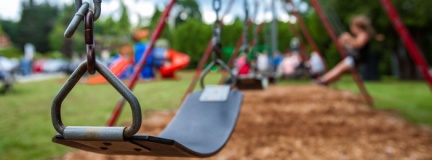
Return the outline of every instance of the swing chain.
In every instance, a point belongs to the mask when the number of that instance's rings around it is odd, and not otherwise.
[[[85,38],[87,61],[87,65],[88,73],[92,75],[95,74],[96,70],[95,68],[96,60],[94,36],[94,13],[89,10],[86,15],[85,20]]]
[[[244,4],[243,2],[244,7],[245,19],[243,26],[243,44],[240,50],[242,51],[240,52],[248,52],[248,38],[249,28],[248,24],[249,18],[249,7],[248,0],[244,0]]]
[[[213,46],[213,61],[217,60],[215,59],[220,59],[222,58],[221,54],[222,50],[221,37],[222,21],[220,20],[219,13],[221,9],[221,0],[213,0],[213,8],[215,12],[216,16],[216,20],[213,25],[213,40],[212,38]]]
[[[219,11],[220,13],[222,3],[221,0],[213,0],[213,8],[215,12],[216,16],[216,19],[213,25],[213,29],[212,46],[213,44],[212,53],[212,60],[208,66],[204,69],[200,76],[200,82],[201,88],[205,89],[204,80],[205,76],[207,75],[214,66],[218,65],[228,72],[231,75],[232,79],[231,86],[234,87],[236,83],[236,77],[228,66],[229,65],[226,65],[222,59],[222,51],[221,34],[221,30],[223,25],[221,20],[219,16]]]
[[[95,74],[96,70],[95,68],[96,62],[95,48],[94,37],[94,22],[100,17],[101,11],[101,6],[102,0],[93,0],[94,8],[94,13],[90,8],[90,4],[87,2],[82,2],[82,0],[75,0],[75,5],[77,9],[77,12],[63,35],[67,38],[71,38],[77,29],[79,25],[84,18],[85,28],[85,35],[85,39],[87,59],[87,63],[88,73],[92,75]]]
[[[64,34],[64,37],[69,38],[71,38],[77,29],[86,14],[90,10],[90,4],[87,2],[82,2],[82,0],[75,0],[75,4],[76,8],[77,11],[75,15],[68,26]],[[101,11],[101,6],[102,0],[93,0],[94,10],[94,19],[92,20],[96,21],[100,17]]]
[[[257,48],[259,41],[258,43],[259,39],[259,29],[258,25],[256,21],[258,14],[259,4],[258,0],[255,0],[254,3],[255,7],[254,5],[254,15],[253,19],[255,22],[253,26],[254,28],[253,38],[253,42],[252,55],[255,60],[256,57]]]
[[[254,25],[254,47],[256,47],[258,43],[259,29],[257,22],[256,22],[258,14],[259,5],[258,2],[259,4],[258,0],[256,0],[254,1],[255,5],[254,18],[253,18],[255,22]]]
[[[218,16],[221,9],[222,2],[220,1],[222,0],[213,0],[212,7],[213,5],[213,9],[216,13],[217,15]]]

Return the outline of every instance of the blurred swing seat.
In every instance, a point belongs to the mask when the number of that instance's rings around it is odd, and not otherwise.
[[[249,74],[245,75],[240,75],[237,77],[237,81],[236,85],[239,90],[263,90],[267,88],[269,83],[268,78],[260,75],[254,74]]]

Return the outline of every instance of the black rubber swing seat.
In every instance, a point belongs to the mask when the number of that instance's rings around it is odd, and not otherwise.
[[[257,75],[241,75],[243,76],[238,76],[237,79],[236,87],[241,90],[263,90],[267,88],[268,86],[268,79],[265,77]]]
[[[58,134],[53,138],[53,142],[65,145],[71,147],[87,151],[105,154],[140,155],[157,156],[192,157],[209,157],[219,152],[227,142],[231,135],[235,127],[239,114],[243,98],[243,94],[239,91],[231,90],[226,101],[218,102],[203,102],[199,100],[202,91],[195,92],[189,95],[186,99],[175,117],[159,136],[139,135],[135,135],[122,141],[93,141],[71,140],[65,139],[63,135]]]

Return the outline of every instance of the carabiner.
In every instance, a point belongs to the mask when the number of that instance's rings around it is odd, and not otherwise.
[[[90,10],[89,9],[85,17],[85,40],[87,55],[87,65],[88,73],[92,75],[95,74],[95,70],[96,58],[94,44],[94,16],[92,11]]]

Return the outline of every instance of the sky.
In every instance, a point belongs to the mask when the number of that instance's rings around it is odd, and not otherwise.
[[[128,8],[131,24],[137,24],[140,16],[143,17],[151,17],[156,10],[157,9],[162,10],[169,0],[122,0]],[[0,19],[4,19],[18,21],[20,17],[20,3],[26,0],[0,0]],[[120,16],[120,0],[103,0],[102,7],[102,18],[112,15],[114,19],[118,19]],[[200,9],[203,16],[203,21],[208,24],[213,23],[216,17],[212,8],[212,0],[197,0],[200,6]],[[236,0],[230,13],[224,18],[224,22],[227,24],[233,23],[235,17],[244,17],[243,0]],[[264,14],[265,6],[271,3],[271,0],[257,0],[260,2],[259,13],[256,22],[260,23],[264,21],[269,21],[274,18],[269,10]],[[276,18],[285,22],[295,22],[295,16],[289,15],[282,9],[280,0],[276,0]],[[74,3],[74,0],[35,0],[36,3],[49,2],[61,6],[65,4],[69,4]],[[293,0],[300,9],[300,11],[308,9],[308,5],[300,0]],[[222,13],[224,10],[229,0],[222,0]],[[254,10],[253,0],[248,0],[251,6],[251,16]],[[91,0],[83,0],[87,2]]]

